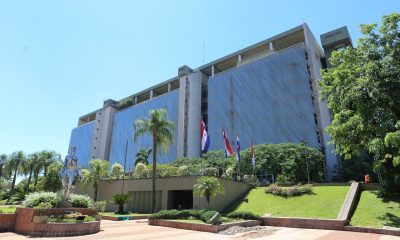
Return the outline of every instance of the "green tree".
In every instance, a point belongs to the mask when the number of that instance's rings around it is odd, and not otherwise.
[[[207,203],[209,209],[209,205],[211,196],[215,196],[219,194],[224,194],[225,192],[223,187],[217,178],[213,177],[202,177],[197,180],[197,182],[193,187],[193,192],[195,196],[202,197],[206,197]]]
[[[23,151],[19,151],[12,153],[7,163],[9,171],[12,172],[13,172],[13,178],[9,195],[8,202],[14,193],[15,186],[16,182],[17,174],[22,171],[21,170],[22,167],[21,166],[25,160],[26,158],[26,156],[24,152]]]
[[[398,138],[398,131],[400,116],[400,33],[399,28],[400,14],[395,13],[382,17],[382,25],[378,28],[378,24],[369,24],[361,25],[361,32],[363,36],[358,41],[357,47],[333,52],[330,62],[335,67],[322,71],[321,89],[321,97],[327,100],[328,106],[333,114],[332,124],[326,130],[336,147],[336,152],[343,156],[345,160],[359,155],[365,149],[377,158],[376,168],[381,170],[383,179],[382,186],[382,193],[387,194],[391,192],[400,192],[400,141],[394,140]]]
[[[48,166],[48,169],[46,177],[44,177],[43,182],[43,190],[47,192],[52,191],[50,192],[55,192],[59,191],[62,187],[62,184],[59,174],[63,166],[63,164],[61,162],[57,161],[52,163]]]
[[[150,155],[152,151],[152,149],[143,149],[143,148],[139,150],[136,154],[135,167],[138,163],[142,163],[146,165],[148,165],[148,163],[149,165],[148,158]]]
[[[87,186],[87,184],[91,183],[93,184],[94,192],[94,196],[93,198],[95,202],[97,201],[98,189],[100,180],[104,178],[108,177],[109,173],[109,167],[110,169],[109,162],[106,160],[97,159],[93,159],[89,161],[89,166],[88,173],[90,174],[82,174],[82,185],[83,183],[85,190]]]
[[[23,173],[26,175],[28,175],[28,179],[27,183],[25,187],[25,191],[27,192],[29,191],[29,187],[31,183],[32,176],[38,162],[39,161],[38,156],[35,152],[34,154],[29,155],[22,165]]]
[[[157,154],[161,154],[161,148],[166,152],[168,152],[170,143],[172,145],[174,141],[173,136],[174,127],[174,123],[168,119],[168,113],[166,109],[160,109],[156,110],[151,110],[149,113],[149,119],[143,119],[135,121],[134,126],[135,131],[134,136],[135,143],[140,135],[141,136],[148,134],[152,135],[153,149],[153,157],[152,188],[152,212],[156,211],[155,210],[156,202],[156,197],[155,193],[156,185],[157,161]]]
[[[3,176],[3,169],[5,166],[7,159],[7,155],[5,154],[0,154],[0,180]]]
[[[118,163],[114,163],[111,167],[111,178],[116,179],[122,179],[124,175],[124,169],[122,165]]]

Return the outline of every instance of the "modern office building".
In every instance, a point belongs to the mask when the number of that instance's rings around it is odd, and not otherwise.
[[[135,143],[133,139],[133,123],[138,119],[147,117],[150,109],[167,108],[170,118],[175,124],[174,138],[175,142],[167,154],[162,154],[159,159],[160,164],[170,162],[180,157],[200,157],[200,118],[204,118],[211,140],[211,150],[219,150],[223,148],[221,131],[223,127],[233,146],[237,135],[240,137],[242,150],[249,147],[251,139],[254,144],[269,143],[301,142],[306,141],[308,145],[321,149],[325,155],[328,176],[333,176],[338,159],[334,152],[334,146],[328,144],[330,139],[323,129],[331,122],[330,113],[325,102],[320,101],[317,81],[320,77],[320,70],[329,65],[326,58],[334,50],[352,44],[346,26],[321,35],[322,48],[305,23],[294,28],[194,69],[187,66],[179,67],[177,76],[159,84],[118,101],[110,100],[105,101],[102,107],[79,118],[78,126],[72,130],[70,146],[75,146],[79,164],[86,165],[89,160],[94,158],[107,159],[112,163],[116,162],[124,164],[126,148],[127,170],[132,169],[136,153],[142,148],[151,148],[151,136],[142,137]]]

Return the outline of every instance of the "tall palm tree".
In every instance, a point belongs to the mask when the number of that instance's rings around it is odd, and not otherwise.
[[[31,182],[32,176],[34,172],[36,166],[39,160],[38,155],[37,153],[32,153],[34,154],[29,155],[22,165],[23,173],[26,175],[28,175],[28,180],[25,188],[26,193],[29,189],[30,184]]]
[[[60,154],[59,154],[54,151],[43,150],[37,153],[38,159],[35,164],[34,171],[34,190],[36,190],[37,183],[39,176],[39,175],[43,170],[43,175],[45,178],[47,174],[47,170],[50,164],[59,161],[60,157]]]
[[[145,149],[143,148],[139,150],[136,155],[135,166],[139,163],[144,163],[142,164],[148,165],[148,158],[150,155],[152,151],[152,149]]]
[[[5,166],[7,159],[7,155],[5,154],[0,154],[0,180],[3,175],[3,169]]]
[[[208,206],[209,209],[209,205],[211,196],[215,196],[218,194],[224,194],[224,191],[225,192],[223,187],[217,178],[213,177],[202,177],[198,179],[196,184],[194,185],[193,190],[194,195],[200,197],[206,197],[207,202]]]
[[[152,189],[152,212],[156,211],[155,210],[156,204],[156,194],[155,196],[156,188],[156,181],[157,159],[157,154],[161,154],[161,148],[166,152],[168,152],[170,143],[172,145],[174,141],[173,136],[174,127],[174,123],[168,119],[168,113],[166,109],[162,108],[157,110],[150,110],[149,115],[149,119],[145,119],[137,120],[134,124],[135,133],[134,134],[134,141],[137,142],[138,137],[148,134],[152,135],[153,147],[153,158]]]
[[[25,160],[26,158],[26,157],[23,151],[19,151],[12,153],[8,161],[8,167],[13,173],[13,179],[9,195],[8,201],[9,201],[14,192],[17,175],[20,170],[21,170],[21,166]]]

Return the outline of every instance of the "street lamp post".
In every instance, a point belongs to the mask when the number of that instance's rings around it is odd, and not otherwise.
[[[310,184],[310,176],[309,172],[308,157],[308,150],[304,150],[305,159],[306,163],[307,173],[308,184]]]

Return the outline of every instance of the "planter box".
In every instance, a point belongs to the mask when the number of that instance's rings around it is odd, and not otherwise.
[[[36,223],[47,223],[48,219],[48,216],[34,216],[33,219],[33,221],[31,222]]]
[[[85,223],[33,223],[33,219],[35,215],[35,210],[32,208],[16,208],[16,215],[15,226],[14,231],[20,234],[35,236],[47,237],[64,236],[73,236],[90,234],[98,232],[100,229],[100,221],[97,221]],[[96,215],[97,211],[94,209],[72,208],[57,208],[48,210],[45,215],[62,215],[66,211],[71,211],[80,212],[84,215]]]
[[[261,225],[262,222],[259,220],[245,220],[240,222],[228,223],[218,225],[214,225],[203,223],[205,224],[197,223],[193,223],[170,220],[154,219],[149,219],[148,225],[152,225],[163,226],[167,227],[178,228],[182,229],[198,231],[216,233],[225,230],[230,227],[235,226],[249,227],[254,226]]]
[[[16,219],[16,214],[14,213],[7,213],[3,214],[0,214],[0,232],[9,232],[14,231]]]

